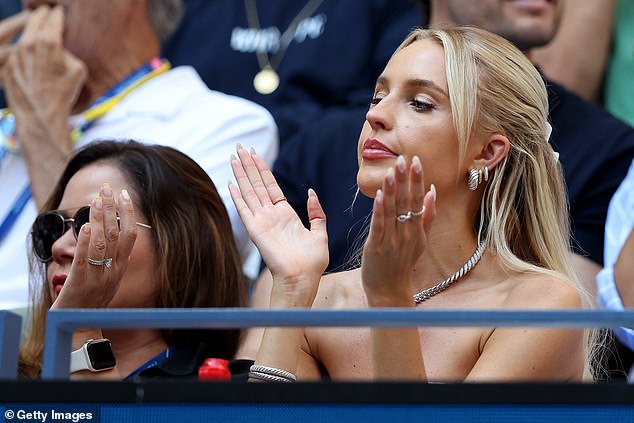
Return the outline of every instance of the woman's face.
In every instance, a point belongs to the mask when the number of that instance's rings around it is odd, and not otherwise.
[[[137,237],[129,259],[127,270],[121,281],[119,289],[110,303],[108,307],[119,308],[155,307],[156,302],[157,285],[156,268],[156,258],[150,229],[137,226]],[[89,204],[96,196],[101,185],[106,182],[110,184],[116,200],[122,189],[128,189],[134,203],[136,194],[122,172],[116,167],[108,163],[96,163],[85,167],[78,171],[70,180],[65,190],[58,209],[63,211],[66,217],[72,217],[79,208]],[[47,283],[53,302],[63,287],[63,283],[69,274],[76,247],[76,242],[71,228],[53,244],[52,251],[53,257],[47,268]],[[142,223],[148,223],[147,219],[135,206],[136,221]]]
[[[446,193],[452,183],[455,188],[458,171],[458,141],[453,125],[444,60],[444,48],[430,39],[415,42],[394,55],[377,81],[374,97],[361,132],[358,147],[359,170],[357,180],[360,189],[366,196],[373,197],[385,177],[389,167],[393,167],[398,156],[403,155],[409,165],[415,154],[421,159],[427,187],[431,182]]]

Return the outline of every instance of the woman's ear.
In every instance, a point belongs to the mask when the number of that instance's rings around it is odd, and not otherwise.
[[[482,168],[486,165],[489,170],[493,170],[497,165],[501,161],[507,156],[510,150],[510,143],[507,137],[500,134],[493,134],[482,144],[482,148],[478,154],[474,158],[472,166],[476,168]]]

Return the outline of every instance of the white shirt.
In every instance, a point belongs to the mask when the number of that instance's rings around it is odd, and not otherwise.
[[[604,250],[604,267],[597,276],[597,289],[599,304],[603,307],[611,310],[622,311],[624,307],[614,279],[614,266],[624,244],[634,227],[634,160],[626,176],[611,199],[607,213]],[[630,328],[615,328],[615,333],[622,343],[634,351],[634,330]]]
[[[230,197],[227,182],[233,178],[229,158],[238,142],[247,148],[252,147],[271,165],[277,154],[278,148],[277,128],[271,115],[262,107],[248,100],[209,90],[193,68],[184,66],[175,68],[150,80],[125,97],[120,103],[83,134],[76,147],[81,147],[94,140],[107,139],[134,140],[173,147],[192,157],[211,177],[228,210],[239,251],[245,260],[255,250],[248,237]],[[31,225],[37,215],[35,203],[31,198],[0,247],[0,309],[22,307],[28,305],[28,292],[27,239]],[[28,182],[28,176],[23,157],[18,154],[9,154],[0,165],[0,220],[4,218]]]

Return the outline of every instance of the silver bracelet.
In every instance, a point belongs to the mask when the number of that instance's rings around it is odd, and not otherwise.
[[[249,378],[256,379],[263,381],[272,382],[277,382],[290,383],[294,382],[292,380],[277,376],[267,374],[258,372],[254,372],[253,371],[249,372]]]
[[[294,382],[298,381],[297,380],[296,376],[292,373],[285,370],[271,367],[267,366],[257,365],[253,365],[250,367],[250,371],[253,372],[270,375],[280,377],[288,380]]]

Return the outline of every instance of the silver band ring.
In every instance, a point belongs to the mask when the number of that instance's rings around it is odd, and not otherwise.
[[[105,266],[106,268],[110,268],[112,267],[113,259],[111,258],[106,258],[102,260],[98,260],[90,258],[87,258],[87,262],[92,265],[97,266]]]
[[[408,213],[412,216],[422,216],[424,214],[425,210],[425,206],[423,205],[420,211],[416,212],[411,211]]]
[[[280,202],[285,201],[287,201],[287,198],[284,196],[282,196],[272,201],[272,204],[275,205]]]
[[[423,205],[422,209],[419,211],[415,212],[410,210],[406,214],[402,214],[397,216],[396,219],[400,224],[409,220],[414,216],[418,217],[423,215],[425,211],[425,206]]]

